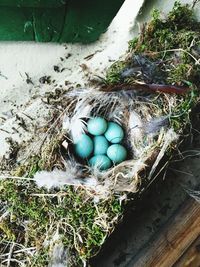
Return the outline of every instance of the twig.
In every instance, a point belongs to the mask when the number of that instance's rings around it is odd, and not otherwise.
[[[26,266],[20,261],[16,259],[11,258],[10,261],[11,262],[15,262],[24,267]],[[5,259],[5,260],[1,262],[4,263],[8,261],[8,259]]]
[[[56,126],[61,118],[65,113],[67,109],[67,107],[58,117],[52,124],[46,132],[45,132],[43,137],[39,139],[41,140],[38,141],[38,144],[39,148],[37,149],[41,149],[41,147],[45,141],[47,137],[49,132]],[[35,151],[35,146],[36,146],[34,143],[34,147],[31,148],[28,155],[26,156],[25,160],[27,160],[31,154]]]
[[[175,160],[171,160],[171,163],[178,162],[180,162],[186,159],[186,158],[190,158],[200,156],[200,152],[199,152],[195,154],[191,154],[184,156],[182,152],[181,156],[183,156],[183,158]],[[191,149],[191,152],[196,151],[194,150],[192,151]],[[190,152],[189,149],[188,152]]]
[[[182,174],[186,174],[188,176],[193,176],[191,177],[195,176],[191,173],[179,170],[174,168],[168,167],[168,170],[173,170],[171,171],[177,172]]]
[[[189,55],[195,62],[195,64],[199,65],[200,64],[200,60],[194,57],[192,54],[185,50],[181,48],[176,48],[178,49],[171,49],[155,52],[147,52],[144,54],[157,54],[171,52],[183,52]]]
[[[11,245],[8,257],[7,261],[8,259],[7,266],[8,267],[10,267],[10,263],[12,254],[15,244],[13,242],[12,245]]]
[[[0,217],[0,223],[1,221],[2,220],[7,217],[10,212],[7,210],[7,211],[3,213]]]
[[[200,0],[193,0],[192,8],[196,7],[195,6]]]
[[[14,252],[11,254],[15,254],[22,253],[28,251],[29,255],[30,253],[31,255],[32,256],[36,249],[36,247],[29,247],[31,248],[18,249],[20,250],[12,251]],[[10,253],[4,253],[6,254],[1,254],[0,257],[1,258],[7,257],[9,254]],[[30,251],[33,250],[33,252]],[[14,242],[13,244],[15,244]]]
[[[111,92],[116,91],[116,92],[124,90],[126,91],[139,90],[145,91],[151,93],[155,93],[157,92],[171,94],[185,94],[190,89],[189,87],[177,86],[171,85],[153,84],[140,83],[136,83],[132,85],[126,84],[122,84],[110,86],[106,88],[103,88],[102,91],[109,92]]]
[[[32,180],[34,181],[34,179],[32,178],[24,177],[12,176],[8,176],[2,175],[1,174],[0,179],[14,179],[25,180],[29,180],[27,181]]]
[[[6,133],[10,134],[12,133],[4,129],[0,128],[0,131],[6,132]]]
[[[22,113],[23,115],[27,117],[31,120],[34,120],[32,117],[23,112]]]

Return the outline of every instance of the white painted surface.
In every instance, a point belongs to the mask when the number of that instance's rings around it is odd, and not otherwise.
[[[14,43],[0,42],[0,70],[1,74],[0,79],[0,118],[0,128],[12,134],[0,131],[0,156],[3,156],[9,147],[5,141],[6,137],[10,136],[19,142],[30,138],[27,132],[17,126],[15,119],[15,113],[20,114],[28,112],[29,115],[44,118],[44,113],[41,109],[42,104],[39,97],[47,91],[52,91],[56,85],[44,85],[39,83],[39,78],[45,75],[51,76],[51,80],[55,80],[55,84],[64,85],[66,80],[74,84],[78,83],[87,87],[88,79],[94,75],[104,76],[105,70],[113,61],[118,60],[120,56],[124,54],[128,46],[128,42],[133,36],[131,30],[134,24],[137,15],[144,1],[145,0],[139,0],[136,2],[132,0],[126,0],[111,24],[106,33],[101,36],[100,40],[95,43],[89,45],[71,44],[64,45],[56,44],[39,44],[31,42],[16,42]],[[54,71],[53,66],[58,65],[61,69],[66,68],[63,72],[59,73]],[[27,84],[26,77],[26,72],[32,80],[34,84]],[[81,64],[86,64],[89,68],[87,72],[82,69]],[[21,133],[13,133],[12,126],[17,127]],[[91,54],[95,55],[89,60],[83,59]],[[60,57],[64,58],[64,61],[61,61]],[[70,52],[71,56],[66,58]]]

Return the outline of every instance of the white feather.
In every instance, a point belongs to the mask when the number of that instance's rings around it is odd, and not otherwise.
[[[135,157],[136,157],[140,156],[142,148],[141,144],[143,137],[143,124],[141,118],[135,111],[131,111],[130,113],[129,120],[130,138],[131,143]]]
[[[55,168],[54,170],[50,172],[46,171],[41,171],[36,173],[34,177],[34,179],[38,187],[45,187],[48,189],[55,188],[59,188],[65,185],[69,185],[78,186],[83,185],[90,188],[95,188],[97,184],[97,180],[94,178],[78,178],[76,177],[81,177],[81,173],[77,170],[76,166],[71,166],[74,165],[66,162],[65,165],[66,170],[64,171]]]
[[[68,263],[67,250],[64,246],[61,240],[62,240],[62,236],[58,233],[58,228],[56,232],[51,239],[45,242],[44,246],[49,246],[50,248],[50,261],[48,265],[48,267],[64,267],[68,266]]]
[[[67,265],[66,253],[66,249],[65,249],[63,244],[62,243],[57,241],[57,243],[55,242],[54,246],[53,246],[51,258],[51,264],[50,262],[49,267],[66,267]]]
[[[70,118],[69,115],[68,117],[66,113],[63,118],[63,122],[62,126],[63,130],[67,132],[70,128]]]
[[[145,123],[144,128],[145,134],[149,135],[150,133],[153,137],[153,135],[159,134],[158,133],[161,129],[162,128],[167,126],[168,124],[169,126],[169,117],[167,116],[160,116],[162,117],[157,117],[150,120],[149,122]]]
[[[135,140],[136,141],[141,140],[142,136],[142,131],[143,125],[142,121],[140,117],[135,111],[131,111],[130,113],[129,120],[129,126],[131,133],[131,138]]]
[[[194,200],[195,198],[195,202],[196,200],[199,204],[200,202],[200,191],[191,189],[189,188],[185,188],[185,190]]]
[[[70,133],[73,143],[76,143],[79,139],[82,134],[86,131],[86,123],[84,120],[85,118],[89,118],[92,107],[88,102],[84,100],[80,100],[77,104],[75,109],[73,115],[69,114],[70,115],[65,114],[63,121],[63,130],[64,130]]]
[[[167,149],[170,145],[173,142],[178,139],[178,135],[175,133],[173,129],[169,129],[165,134],[163,139],[162,142],[163,142],[161,148],[161,149],[152,167],[148,177],[149,181],[151,179],[156,169],[156,168],[163,157],[164,156]]]

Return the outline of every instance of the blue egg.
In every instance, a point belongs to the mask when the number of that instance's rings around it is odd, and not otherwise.
[[[107,123],[105,119],[101,117],[97,117],[89,119],[88,124],[87,122],[88,132],[91,134],[97,136],[95,135],[100,135],[104,134],[107,128]]]
[[[87,135],[86,134],[82,134],[78,141],[75,145],[75,152],[77,156],[80,156],[78,157],[85,159],[83,158],[88,158],[91,154],[93,151],[93,142],[91,138]]]
[[[107,155],[113,162],[117,164],[123,162],[127,157],[127,151],[122,145],[118,144],[114,144],[110,146],[107,151]]]
[[[94,144],[94,155],[99,155],[106,154],[107,152],[107,150],[109,146],[109,144],[107,140],[104,136],[100,135],[102,136],[95,136],[93,140]]]
[[[114,122],[109,122],[108,125],[108,127],[104,135],[105,135],[106,139],[110,142],[113,143],[117,143],[121,142],[124,137],[124,132],[121,126],[118,124]]]
[[[112,166],[112,163],[110,159],[105,155],[95,155],[97,156],[93,156],[89,161],[89,165],[93,167],[96,167],[101,170],[106,170]]]

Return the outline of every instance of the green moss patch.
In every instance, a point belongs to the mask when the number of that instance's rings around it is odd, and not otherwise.
[[[122,212],[122,208],[118,199],[114,197],[96,204],[86,193],[84,189],[75,189],[72,187],[65,187],[60,191],[55,191],[39,190],[30,180],[24,181],[8,180],[1,181],[0,191],[1,195],[1,204],[6,208],[7,216],[1,221],[0,228],[0,245],[2,262],[6,261],[7,255],[11,246],[15,244],[14,249],[15,257],[19,262],[21,261],[28,266],[47,266],[51,259],[51,248],[57,241],[52,240],[56,232],[59,236],[59,242],[62,242],[63,246],[67,251],[67,255],[62,259],[69,262],[70,266],[81,266],[87,260],[97,253],[108,235],[112,232],[113,228]],[[34,258],[26,251],[17,253],[18,246],[26,248],[32,248]],[[31,260],[31,265],[28,264]]]

